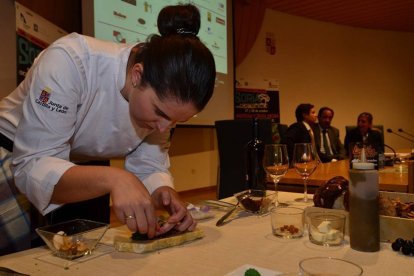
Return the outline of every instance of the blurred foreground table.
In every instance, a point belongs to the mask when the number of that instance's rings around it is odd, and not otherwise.
[[[93,255],[88,259],[79,259],[74,262],[64,261],[56,262],[46,248],[37,248],[0,257],[0,266],[11,268],[23,273],[34,275],[225,275],[246,264],[257,266],[280,272],[293,272],[298,271],[298,264],[301,259],[319,256],[341,258],[358,264],[364,269],[364,275],[412,275],[414,257],[407,257],[392,251],[390,243],[382,243],[380,252],[366,253],[356,251],[350,248],[348,240],[342,245],[338,247],[327,248],[311,244],[307,236],[294,240],[286,240],[274,237],[271,233],[270,216],[258,216],[239,211],[232,218],[230,222],[220,227],[215,226],[216,221],[223,215],[224,211],[215,210],[215,218],[198,222],[199,226],[205,233],[205,238],[184,245],[146,254],[140,254],[117,252],[110,246],[103,246],[106,252]],[[295,203],[294,199],[302,196],[302,194],[280,192],[279,197],[281,201],[290,203],[303,209],[307,206],[299,203]],[[105,241],[111,240],[114,234],[123,228],[109,229],[104,238]],[[236,202],[232,197],[229,201]]]

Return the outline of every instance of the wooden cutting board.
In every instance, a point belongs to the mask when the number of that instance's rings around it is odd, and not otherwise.
[[[200,229],[197,228],[196,230],[177,234],[170,236],[148,240],[140,241],[133,240],[130,238],[132,234],[131,232],[128,236],[124,235],[119,235],[114,237],[113,244],[116,250],[123,252],[144,253],[159,250],[161,249],[179,245],[199,239],[204,237],[204,232]]]

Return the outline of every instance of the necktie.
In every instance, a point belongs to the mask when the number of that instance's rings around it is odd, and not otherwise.
[[[328,143],[327,134],[327,130],[325,129],[323,129],[322,133],[323,133],[322,137],[323,141],[323,145],[324,149],[326,155],[331,155],[331,151]]]
[[[311,139],[311,143],[313,147],[313,150],[316,152],[314,153],[318,152],[316,150],[316,145],[315,141],[314,134],[311,128],[309,130],[309,134]]]

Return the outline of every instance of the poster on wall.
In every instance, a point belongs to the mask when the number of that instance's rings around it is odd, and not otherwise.
[[[17,85],[22,81],[37,55],[49,45],[57,39],[67,34],[66,32],[47,20],[43,18],[27,8],[16,2],[15,1],[16,21],[16,27],[17,75]]]
[[[234,109],[234,119],[259,118],[264,118],[271,119],[276,123],[280,123],[279,102],[279,91],[275,90],[262,89],[246,88],[236,88],[235,96]]]

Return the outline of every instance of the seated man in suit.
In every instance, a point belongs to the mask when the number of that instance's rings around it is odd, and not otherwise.
[[[295,143],[312,143],[315,147],[313,136],[314,136],[313,132],[312,127],[316,122],[317,119],[316,112],[314,105],[308,103],[298,105],[296,109],[295,114],[297,122],[290,125],[285,134],[282,138],[281,144],[286,144],[288,149],[289,159],[293,161],[293,152]]]
[[[334,111],[328,107],[323,107],[319,109],[318,116],[318,122],[313,128],[314,135],[317,152],[321,161],[325,163],[345,159],[346,155],[344,147],[340,139],[339,134],[339,130],[331,125],[332,120],[334,115]]]
[[[347,154],[349,157],[349,149],[350,145],[359,142],[368,145],[372,145],[376,148],[379,153],[384,153],[384,143],[382,135],[379,131],[372,129],[373,122],[373,118],[372,114],[367,112],[363,112],[358,116],[357,123],[357,128],[352,129],[348,132],[346,134],[344,143]]]

